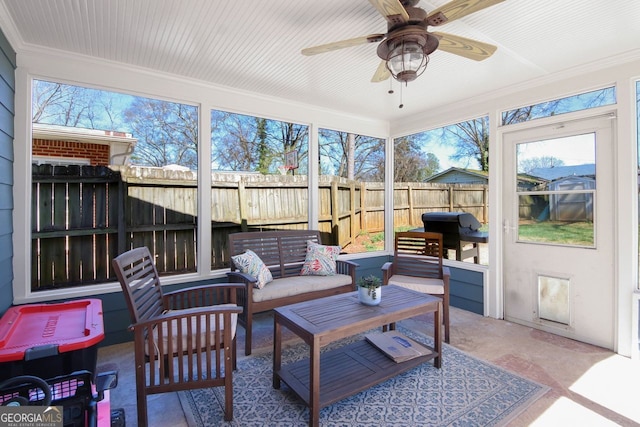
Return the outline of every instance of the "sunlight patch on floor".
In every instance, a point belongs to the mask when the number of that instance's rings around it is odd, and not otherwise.
[[[565,397],[561,397],[533,422],[529,425],[538,427],[549,426],[596,426],[600,427],[611,426],[618,426],[618,424],[583,406]]]
[[[584,374],[571,386],[570,390],[598,404],[627,418],[640,423],[640,404],[638,406],[637,387],[640,382],[640,362],[618,355],[614,355],[596,364]]]

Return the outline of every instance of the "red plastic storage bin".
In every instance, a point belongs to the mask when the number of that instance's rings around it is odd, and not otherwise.
[[[0,320],[0,381],[22,375],[33,375],[45,379],[68,374],[81,370],[87,370],[95,375],[97,360],[97,344],[104,339],[104,329],[102,303],[100,299],[84,299],[64,303],[23,305],[9,308]]]

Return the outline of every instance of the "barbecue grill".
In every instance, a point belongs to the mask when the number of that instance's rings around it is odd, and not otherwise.
[[[456,250],[456,260],[461,261],[473,257],[476,264],[479,264],[479,254],[478,243],[488,243],[488,233],[479,231],[478,230],[482,225],[472,214],[464,212],[430,212],[422,214],[422,220],[424,224],[424,230],[428,232],[435,232],[443,234],[443,245],[444,249]],[[445,257],[448,251],[445,250]]]

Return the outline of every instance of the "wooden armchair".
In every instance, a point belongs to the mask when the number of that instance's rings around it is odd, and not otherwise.
[[[236,340],[235,335],[238,315],[243,309],[236,305],[237,290],[244,287],[239,284],[217,284],[194,287],[163,294],[157,270],[147,247],[140,247],[121,254],[113,260],[113,266],[123,291],[130,314],[132,323],[129,328],[133,331],[137,397],[138,425],[142,427],[148,425],[147,406],[147,395],[160,393],[219,386],[225,386],[225,420],[230,421],[233,417],[233,396],[232,373],[236,365]]]
[[[443,266],[443,249],[442,234],[430,232],[396,232],[395,237],[394,260],[384,264],[382,268],[383,278],[383,285],[392,284],[424,293],[441,297],[443,301],[443,322],[445,330],[445,342],[449,343],[449,290],[450,272],[448,268]]]

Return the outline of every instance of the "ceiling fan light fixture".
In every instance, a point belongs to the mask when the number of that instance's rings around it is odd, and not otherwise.
[[[400,44],[390,51],[386,64],[394,79],[405,83],[414,80],[425,71],[429,59],[428,55],[424,53],[423,47],[414,41],[402,41]]]
[[[417,26],[410,26],[397,30],[384,41],[379,44],[377,51],[379,57],[384,60],[387,68],[395,80],[406,83],[414,80],[424,72],[429,61],[429,54],[436,50],[439,42],[437,37],[425,32],[424,29]]]

